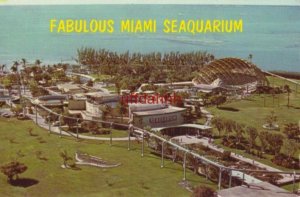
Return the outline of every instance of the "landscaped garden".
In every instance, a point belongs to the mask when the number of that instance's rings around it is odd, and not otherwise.
[[[72,138],[62,137],[53,134],[49,135],[48,132],[34,125],[33,121],[27,120],[22,121],[15,119],[6,119],[0,118],[0,139],[1,143],[0,154],[0,166],[16,160],[27,167],[24,172],[19,174],[19,179],[18,184],[13,185],[7,182],[7,177],[3,174],[0,175],[0,193],[5,196],[41,196],[41,190],[43,196],[100,196],[141,196],[186,196],[192,194],[179,185],[183,175],[182,166],[169,160],[165,160],[165,167],[160,169],[160,158],[150,153],[150,149],[146,148],[144,157],[141,157],[141,144],[132,141],[131,151],[127,151],[127,142],[114,142],[111,148],[108,142],[77,140]],[[97,168],[92,166],[83,166],[79,165],[75,168],[65,169],[61,167],[65,158],[70,158],[74,161],[75,153],[79,151],[84,152],[110,162],[115,163],[122,163],[118,167],[106,169]],[[203,177],[196,175],[191,171],[187,171],[187,179],[192,185],[196,185],[208,186],[215,189],[216,185]]]
[[[226,150],[238,153],[247,157],[261,162],[279,169],[286,170],[297,169],[298,157],[300,153],[299,142],[299,133],[298,124],[300,112],[300,92],[296,93],[295,85],[277,78],[269,77],[270,84],[275,87],[289,85],[293,92],[285,92],[278,94],[255,94],[241,100],[235,100],[229,101],[219,107],[209,107],[208,110],[215,116],[213,121],[214,125],[214,135],[217,136],[221,135],[221,138],[217,137],[215,143]],[[274,125],[279,125],[275,129],[264,128],[264,125]]]

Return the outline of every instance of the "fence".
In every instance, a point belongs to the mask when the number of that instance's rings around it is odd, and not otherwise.
[[[229,182],[228,187],[231,188],[232,177],[234,171],[238,171],[242,173],[243,181],[244,182],[244,178],[246,173],[254,172],[259,173],[282,174],[288,174],[293,176],[293,187],[295,192],[296,175],[300,175],[300,172],[290,171],[273,171],[261,170],[239,169],[224,166],[221,164],[208,159],[207,158],[192,151],[160,136],[156,134],[141,128],[136,127],[130,123],[129,125],[99,120],[89,120],[67,116],[60,114],[54,112],[48,108],[39,104],[33,104],[35,108],[35,115],[36,123],[38,123],[38,108],[45,110],[48,114],[49,122],[48,120],[49,127],[48,129],[51,133],[51,125],[50,116],[51,114],[58,117],[59,123],[58,128],[59,126],[59,135],[62,136],[62,119],[65,118],[76,121],[78,125],[81,120],[82,121],[90,121],[96,124],[101,124],[112,128],[115,126],[127,128],[128,132],[128,150],[132,149],[131,148],[131,140],[130,138],[131,134],[135,134],[139,135],[142,141],[141,146],[141,156],[144,157],[144,152],[145,136],[149,137],[153,137],[161,142],[161,167],[164,168],[164,158],[165,160],[164,146],[167,144],[176,149],[184,153],[183,160],[183,180],[186,180],[186,170],[187,164],[186,166],[187,154],[188,154],[197,159],[202,163],[206,165],[211,165],[219,169],[218,182],[218,189],[221,190],[222,178],[222,174],[225,172],[229,174]],[[76,128],[76,135],[70,135],[73,137],[80,138],[79,135],[78,126]],[[112,145],[112,135],[110,135],[110,145]],[[251,177],[250,174],[246,176]]]

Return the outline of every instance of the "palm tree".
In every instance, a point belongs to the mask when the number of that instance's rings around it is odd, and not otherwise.
[[[111,106],[107,105],[104,105],[100,107],[100,109],[102,112],[102,120],[107,120],[108,115],[112,116],[110,115],[112,115],[112,110]]]
[[[255,146],[255,141],[258,135],[257,129],[254,127],[247,127],[246,130],[248,134],[249,138],[250,148],[253,148],[254,144]]]
[[[260,141],[262,153],[263,152],[266,150],[268,144],[267,139],[269,135],[269,133],[265,131],[262,131],[261,133],[260,131],[258,136]]]
[[[127,109],[124,103],[122,102],[121,102],[117,104],[116,108],[117,112],[121,115],[121,121],[123,124],[123,117],[127,110]]]
[[[18,71],[18,66],[21,64],[17,61],[14,61],[13,64],[12,68],[11,66],[11,71],[15,73],[19,72]]]
[[[241,140],[243,136],[245,126],[241,124],[237,123],[235,123],[234,130],[236,132],[237,144],[240,144]]]
[[[150,138],[150,134],[149,136],[148,134],[144,136],[145,141],[146,139],[147,145],[149,148]],[[144,131],[145,130],[150,133],[152,132],[152,128],[148,125],[144,127]]]
[[[28,61],[24,58],[22,58],[21,61],[21,63],[24,69],[25,69],[27,62]]]
[[[23,67],[23,73],[25,71],[26,67],[27,60],[24,58],[22,58],[21,61],[21,63]],[[22,72],[20,73],[21,77],[20,75],[22,82],[23,86],[23,90],[25,94],[25,88],[24,81],[23,77],[25,76],[22,77]]]
[[[40,66],[42,62],[40,61],[42,60],[37,59],[35,62],[36,67],[37,66]]]
[[[253,54],[249,54],[248,58],[250,62],[252,62],[253,56]]]
[[[194,174],[195,173],[196,174],[198,170],[199,166],[199,163],[198,158],[196,158],[193,156],[189,154],[187,157],[188,164],[191,166],[192,166]]]
[[[276,123],[277,121],[277,116],[276,116],[274,111],[272,111],[269,113],[271,114],[266,117],[266,121],[268,125],[271,129],[272,126],[273,128]]]
[[[6,64],[2,64],[1,67],[1,71],[4,72],[4,68],[6,68]]]
[[[21,64],[17,61],[15,61],[14,60],[13,65],[11,68],[12,72],[16,73],[17,75],[17,79],[18,89],[20,98],[21,100],[21,95],[20,80],[20,76],[18,66]]]
[[[62,159],[63,159],[63,163],[64,167],[67,167],[67,162],[70,160],[72,160],[72,157],[69,156],[66,150],[64,150],[59,153],[59,154]]]
[[[218,131],[219,137],[221,136],[221,133],[224,129],[225,128],[224,121],[222,118],[216,117],[218,118],[214,118],[212,121],[213,125],[214,124]]]
[[[228,139],[229,138],[229,134],[233,132],[234,131],[235,121],[231,120],[227,120],[225,121],[224,122],[225,131],[227,135],[226,139],[227,138]]]

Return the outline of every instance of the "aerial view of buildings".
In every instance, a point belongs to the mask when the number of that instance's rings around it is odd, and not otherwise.
[[[0,6],[0,16],[9,23],[12,10],[42,26],[41,33],[25,31],[30,26],[29,22],[19,22],[24,31],[21,35],[13,31],[11,37],[0,34],[0,123],[0,196],[192,196],[203,197],[262,196],[295,197],[300,195],[300,111],[299,26],[293,26],[290,37],[285,38],[284,44],[290,46],[279,50],[280,41],[268,48],[277,35],[271,35],[265,38],[267,45],[263,47],[264,41],[256,41],[256,31],[251,37],[249,43],[243,41],[235,33],[234,38],[222,37],[222,44],[201,43],[196,38],[190,37],[184,42],[165,37],[142,38],[138,35],[117,38],[111,36],[89,40],[93,35],[60,35],[44,30],[42,19],[34,16],[39,13],[46,18],[53,13],[63,17],[66,12],[72,17],[79,8],[84,16],[91,16],[96,12],[110,10],[113,18],[122,14],[126,5],[87,5],[80,7],[76,5],[47,6],[43,5]],[[255,12],[265,14],[264,10],[276,12],[284,25],[286,17],[299,23],[299,6],[275,7],[265,5],[262,12],[260,7],[237,7],[233,10],[246,18]],[[153,5],[151,12],[143,5],[132,5],[127,8],[138,15],[140,10],[144,10],[146,15],[150,13],[161,13],[160,8],[167,5]],[[173,5],[171,12],[183,18],[194,6],[181,7]],[[230,15],[232,7],[205,5],[212,10],[219,9]],[[271,25],[266,21],[266,32],[275,31]],[[15,44],[21,36],[30,40]],[[47,37],[49,44],[28,44],[38,43]],[[282,59],[286,59],[287,67],[281,66]],[[20,27],[6,25],[6,30]],[[285,9],[288,16],[278,14]],[[16,50],[16,54],[10,55],[10,50]],[[204,5],[195,5],[199,10]],[[234,42],[235,38],[243,47]]]

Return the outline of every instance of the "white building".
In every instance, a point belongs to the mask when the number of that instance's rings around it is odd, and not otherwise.
[[[186,109],[172,106],[164,104],[129,104],[129,114],[130,118],[135,126],[140,127],[142,128],[146,126],[150,126],[151,128],[164,127],[178,125],[183,124],[185,120],[184,116]]]

